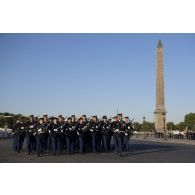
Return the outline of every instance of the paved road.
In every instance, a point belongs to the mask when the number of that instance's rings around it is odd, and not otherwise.
[[[0,139],[0,162],[9,163],[24,163],[22,162],[31,163],[172,163],[186,163],[195,162],[195,145],[189,145],[169,143],[162,143],[140,140],[130,140],[129,148],[129,152],[123,154],[123,157],[116,156],[113,152],[107,153],[102,153],[74,154],[75,155],[62,154],[57,156],[53,156],[47,152],[44,157],[38,157],[35,155],[27,155],[25,148],[23,153],[16,153],[12,151],[12,144],[11,139]]]

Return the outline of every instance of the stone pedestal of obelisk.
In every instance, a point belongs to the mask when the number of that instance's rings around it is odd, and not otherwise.
[[[154,113],[155,113],[155,130],[158,132],[164,132],[166,128],[166,114],[165,105],[164,88],[164,71],[163,54],[163,46],[161,41],[159,40],[157,47],[157,59],[156,76],[156,109]]]

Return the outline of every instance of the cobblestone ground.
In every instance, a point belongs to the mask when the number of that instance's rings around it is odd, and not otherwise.
[[[77,153],[73,155],[69,155],[65,153],[55,156],[47,152],[43,157],[38,157],[34,154],[35,155],[27,155],[26,146],[25,144],[23,153],[16,153],[12,151],[12,139],[0,139],[0,162],[3,163],[24,163],[22,162],[29,163],[172,163],[170,162],[179,163],[185,163],[195,162],[195,146],[193,145],[180,144],[170,143],[162,143],[146,140],[130,140],[129,145],[129,152],[125,152],[122,157],[116,156],[113,152],[105,153],[93,153],[81,154]]]

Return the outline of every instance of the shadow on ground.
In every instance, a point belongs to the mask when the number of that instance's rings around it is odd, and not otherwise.
[[[27,155],[26,144],[22,153],[16,153],[12,151],[12,139],[7,139],[5,140],[0,140],[0,162],[9,163],[52,163],[133,163],[150,163],[179,162],[195,162],[195,146],[165,143],[157,143],[148,141],[140,140],[130,140],[129,148],[129,152],[124,152],[122,157],[117,156],[113,151],[106,153],[103,152],[99,153],[91,153],[81,154],[77,153],[73,155],[69,155],[64,152],[60,155],[54,156],[50,153],[46,153],[43,157],[37,157],[35,154],[31,155]]]

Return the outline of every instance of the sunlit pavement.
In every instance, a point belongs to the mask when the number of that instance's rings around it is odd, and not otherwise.
[[[43,157],[38,157],[34,154],[28,156],[26,149],[26,145],[24,145],[24,151],[20,153],[17,153],[12,150],[12,139],[0,139],[0,162],[7,163],[18,163],[22,162],[31,163],[172,163],[170,162],[178,163],[185,163],[195,162],[195,146],[193,145],[182,144],[178,144],[166,142],[158,142],[146,140],[141,139],[137,140],[134,139],[129,141],[129,152],[124,152],[122,157],[118,156],[113,152],[105,153],[92,153],[80,154],[78,153],[71,155],[65,153],[55,156],[47,152]]]

